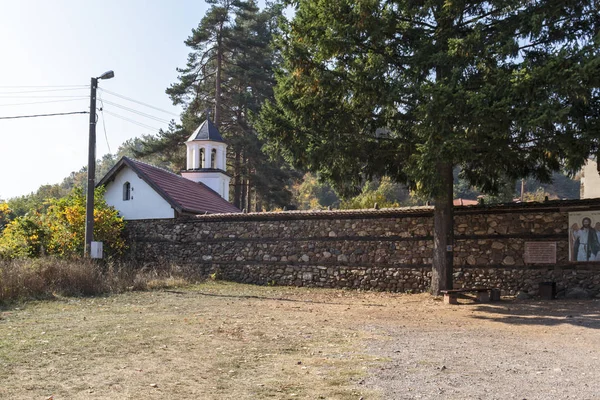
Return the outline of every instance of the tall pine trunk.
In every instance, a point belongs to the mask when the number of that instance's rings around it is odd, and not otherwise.
[[[247,190],[248,188],[246,182],[247,182],[246,179],[242,179],[242,181],[241,206],[242,210],[249,211],[248,209],[247,198]]]
[[[241,169],[242,173],[240,184],[241,182],[241,195],[240,193],[241,202],[240,200],[242,210],[248,211],[247,196],[247,177],[248,173],[247,166],[247,159],[244,153],[242,156],[242,165]]]
[[[438,296],[441,290],[447,290],[452,289],[453,281],[454,227],[453,213],[454,209],[453,202],[453,163],[449,160],[441,160],[436,164],[437,175],[440,179],[440,187],[434,200],[434,243],[432,264],[431,293]],[[456,33],[452,18],[444,9],[441,3],[435,12],[437,26],[435,34],[439,47],[438,51],[445,54],[449,51],[449,39]],[[441,84],[451,76],[451,71],[448,65],[441,63],[435,66],[436,78],[436,83]],[[451,136],[453,127],[442,124],[439,128],[443,136]]]
[[[259,194],[255,191],[255,211],[258,212],[262,212],[262,202]]]
[[[437,168],[441,181],[442,188],[439,195],[435,198],[434,213],[434,241],[432,271],[431,286],[431,293],[434,295],[439,295],[441,290],[447,290],[452,289],[453,281],[454,229],[453,213],[454,209],[453,204],[453,171],[452,164],[446,162],[438,164]]]
[[[222,35],[223,25],[221,24],[217,38],[217,67],[215,79],[215,100],[214,123],[218,130],[219,129],[221,120],[221,85],[222,73],[223,51]]]
[[[234,195],[233,202],[236,207],[241,210],[242,209],[241,204],[241,161],[240,163],[241,157],[240,150],[236,148],[235,152],[234,167]]]
[[[251,212],[252,202],[251,200],[252,196],[252,190],[250,176],[247,180],[247,188],[246,199],[247,197],[246,204],[246,208],[248,212]]]

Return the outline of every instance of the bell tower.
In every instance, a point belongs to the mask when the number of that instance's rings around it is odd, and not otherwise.
[[[206,185],[217,193],[226,200],[229,200],[229,185],[231,177],[226,172],[226,152],[227,146],[217,129],[208,116],[207,118],[192,134],[185,143],[187,150],[187,159],[186,170],[181,171],[182,176],[195,182],[200,182]]]

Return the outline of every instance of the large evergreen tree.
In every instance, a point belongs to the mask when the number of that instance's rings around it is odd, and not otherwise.
[[[276,101],[263,107],[259,131],[270,140],[274,151],[284,155],[298,167],[318,172],[333,183],[342,194],[355,191],[366,176],[386,175],[397,181],[407,183],[423,195],[435,200],[432,293],[452,287],[453,243],[453,167],[460,166],[462,175],[471,184],[487,192],[497,190],[500,184],[528,175],[545,182],[562,166],[571,171],[577,170],[589,154],[598,153],[600,101],[600,47],[598,3],[594,0],[491,0],[487,1],[329,0],[292,0],[296,8],[295,18],[285,25],[279,44],[284,60],[277,78]]]

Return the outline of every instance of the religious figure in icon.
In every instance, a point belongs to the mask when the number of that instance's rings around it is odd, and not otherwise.
[[[582,220],[582,224],[581,228],[576,222],[571,227],[571,243],[573,244],[572,261],[600,261],[600,222],[596,222],[595,226],[592,228],[592,220],[588,217],[584,217]]]

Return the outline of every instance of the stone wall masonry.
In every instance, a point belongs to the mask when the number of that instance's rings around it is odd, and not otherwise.
[[[248,283],[421,292],[429,288],[431,276],[433,222],[431,206],[400,209],[345,211],[318,211],[209,215],[186,219],[128,221],[126,232],[130,246],[129,257],[142,264],[165,263],[193,266],[206,275],[215,273],[224,279]],[[583,287],[594,294],[600,293],[600,263],[573,263],[568,261],[568,211],[600,208],[600,200],[589,200],[488,207],[478,206],[455,208],[454,287],[492,286],[501,288],[506,295],[521,291],[536,293],[540,282],[555,281],[559,288]],[[524,257],[526,241],[548,241],[557,243],[557,263],[549,265],[526,265]]]

